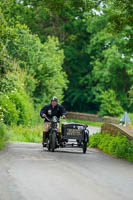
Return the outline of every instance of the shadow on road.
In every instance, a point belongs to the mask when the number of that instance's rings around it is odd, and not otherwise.
[[[82,150],[80,151],[77,150],[77,151],[73,149],[69,150],[67,149],[63,150],[65,149],[61,150],[55,150],[55,152],[50,152],[46,149],[43,149],[43,151],[49,153],[54,153],[52,154],[57,153],[62,153],[71,154],[75,154],[80,155],[78,154],[83,154]],[[87,151],[86,154],[89,154],[89,151]]]

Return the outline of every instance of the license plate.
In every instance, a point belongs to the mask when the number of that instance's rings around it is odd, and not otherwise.
[[[73,136],[71,135],[76,135],[80,136],[81,135],[81,131],[78,129],[69,129],[71,128],[67,129],[67,135]]]

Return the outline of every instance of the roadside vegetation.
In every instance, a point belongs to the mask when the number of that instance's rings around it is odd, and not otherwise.
[[[41,142],[42,140],[42,135],[44,127],[44,124],[42,119],[42,122],[40,122],[33,126],[34,125],[30,126],[23,126],[21,125],[17,126],[15,125],[11,127],[9,133],[10,131],[10,136],[9,141],[16,142],[16,141],[23,142]],[[98,122],[93,122],[81,120],[67,119],[64,120],[62,119],[60,124],[61,126],[61,123],[66,122],[72,122],[84,124],[89,125],[97,126],[101,126],[103,124]]]
[[[10,137],[9,141],[14,142],[18,142],[16,141],[23,142],[31,142],[35,143],[33,142],[37,143],[42,141],[42,133],[44,128],[44,124],[43,123],[38,125],[37,125],[33,127],[23,127],[22,125],[18,126],[13,126],[11,130],[10,131]]]
[[[63,0],[41,0],[37,1],[33,0],[1,0],[0,3],[0,136],[1,148],[7,139],[6,132],[6,128],[10,129],[11,135],[11,140],[38,141],[40,137],[39,133],[41,125],[38,119],[38,114],[42,106],[48,103],[53,95],[57,96],[60,103],[64,102],[66,106],[66,110],[78,112],[93,113],[97,113],[103,116],[107,115],[112,116],[120,116],[124,111],[133,112],[133,43],[133,18],[132,5],[129,0],[124,1],[118,0],[100,0],[78,0],[74,1],[70,0],[65,1]],[[71,120],[80,123],[99,126],[102,124],[77,120]]]
[[[62,120],[62,122],[73,122],[82,124],[95,126],[102,127],[100,126],[104,123],[100,122],[96,122],[84,120],[72,119],[65,119],[67,120]]]
[[[123,158],[133,162],[133,141],[129,141],[125,136],[119,136],[121,135],[115,136],[111,136],[110,134],[106,133],[97,133],[95,134],[90,136],[89,143],[88,145],[91,147],[95,148],[99,148],[100,149],[104,152],[117,157],[119,158]]]
[[[9,133],[7,128],[6,125],[0,122],[0,150],[3,149],[4,145],[5,147],[6,142],[9,138]]]

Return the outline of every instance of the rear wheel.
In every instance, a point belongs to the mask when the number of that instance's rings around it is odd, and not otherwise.
[[[47,144],[48,150],[49,152],[50,150],[50,136]]]
[[[87,142],[83,143],[83,153],[85,154],[87,150],[87,143],[85,143]]]

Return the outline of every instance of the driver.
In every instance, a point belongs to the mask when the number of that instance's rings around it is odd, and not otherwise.
[[[51,102],[51,104],[49,104],[43,107],[40,112],[40,116],[43,118],[45,118],[45,119],[44,124],[43,139],[43,140],[42,144],[44,148],[46,146],[46,142],[45,142],[47,135],[48,129],[49,131],[50,125],[52,123],[48,122],[47,118],[46,120],[46,117],[48,117],[48,119],[52,119],[53,116],[55,116],[59,119],[61,117],[65,118],[66,117],[66,113],[65,109],[62,105],[58,104],[58,100],[57,97],[53,96],[55,97],[52,97]],[[60,136],[59,122],[57,125],[57,131],[59,134]]]

